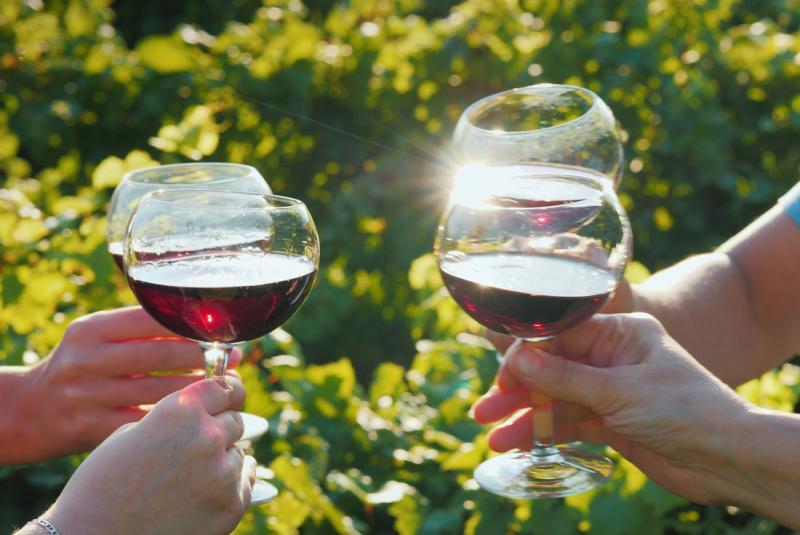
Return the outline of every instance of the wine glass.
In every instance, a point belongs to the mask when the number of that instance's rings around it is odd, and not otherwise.
[[[163,165],[138,169],[126,173],[113,192],[108,211],[106,228],[108,249],[119,269],[123,271],[122,254],[124,236],[132,213],[143,196],[151,191],[162,189],[202,189],[267,194],[273,193],[266,181],[256,169],[247,165],[228,163],[206,162],[187,163]]]
[[[548,174],[534,173],[517,183],[500,178],[494,190],[457,191],[438,229],[435,248],[442,277],[450,294],[466,313],[492,331],[545,345],[565,329],[589,317],[599,309],[614,290],[623,274],[631,250],[631,230],[626,216],[609,180],[587,175],[562,172]],[[613,463],[605,457],[576,447],[557,447],[554,443],[551,399],[535,393],[532,397],[534,442],[531,451],[514,451],[491,458],[477,467],[474,476],[482,488],[499,495],[517,498],[559,497],[588,490],[605,482],[613,471]]]
[[[271,190],[264,178],[254,167],[240,164],[217,162],[196,162],[155,166],[134,170],[125,174],[113,193],[108,211],[106,228],[108,249],[118,268],[124,272],[122,256],[125,233],[132,214],[143,196],[149,192],[163,189],[168,190],[201,189],[264,194],[272,194]],[[266,433],[269,426],[267,419],[253,414],[240,412],[244,425],[243,441],[254,440]]]
[[[308,295],[317,274],[319,258],[318,235],[310,213],[301,201],[281,196],[201,190],[173,190],[152,191],[144,196],[133,214],[124,240],[123,261],[128,282],[138,301],[151,316],[177,335],[197,341],[204,352],[206,380],[214,380],[224,376],[229,355],[234,344],[262,337],[280,326],[293,315]],[[275,490],[269,483],[259,482],[258,488],[254,488],[254,502],[266,491],[274,498]]]
[[[617,187],[621,178],[624,164],[623,149],[619,127],[610,109],[600,97],[590,90],[575,86],[555,84],[537,84],[496,93],[476,101],[463,112],[455,128],[452,143],[456,158],[463,165],[510,166],[502,174],[516,173],[527,175],[566,172],[573,174],[607,177]]]

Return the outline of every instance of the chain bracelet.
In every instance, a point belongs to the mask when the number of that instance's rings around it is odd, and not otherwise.
[[[37,525],[45,529],[49,535],[61,535],[59,531],[48,521],[41,518],[37,518],[28,522]]]

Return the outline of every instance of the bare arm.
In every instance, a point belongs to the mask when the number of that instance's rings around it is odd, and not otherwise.
[[[634,286],[631,293],[625,287],[606,311],[638,310],[654,315],[663,323],[672,336],[706,367],[727,383],[735,385],[757,376],[789,358],[800,346],[800,228],[784,211],[783,207],[777,206],[770,210],[712,253],[695,256],[657,273],[642,284]]]
[[[38,440],[33,436],[34,432],[31,426],[26,424],[35,416],[30,409],[36,407],[42,400],[35,403],[33,399],[29,399],[28,393],[29,389],[28,368],[19,366],[2,366],[0,370],[0,393],[4,400],[4,407],[0,414],[0,464],[11,464],[28,461],[25,454],[20,452],[30,452],[34,458],[39,456]]]

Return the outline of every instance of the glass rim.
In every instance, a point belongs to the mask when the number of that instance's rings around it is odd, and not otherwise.
[[[215,183],[224,183],[230,181],[239,179],[243,176],[254,173],[260,176],[260,174],[255,167],[245,164],[225,162],[180,162],[182,163],[165,164],[150,166],[127,171],[123,176],[120,183],[125,181],[146,184],[159,184],[162,182],[152,182],[135,178],[139,174],[154,173],[160,170],[165,170],[165,171],[197,167],[221,168],[225,167],[239,169],[245,171],[241,176],[233,177],[227,177],[209,181]]]
[[[259,198],[267,200],[277,200],[286,204],[279,206],[269,204],[264,206],[232,206],[228,207],[213,206],[214,210],[235,209],[241,211],[275,211],[294,210],[302,207],[307,210],[307,206],[302,200],[282,195],[225,191],[202,189],[158,189],[148,192],[142,196],[135,211],[139,212],[141,207],[148,201],[174,205],[197,206],[198,202],[172,200],[160,198],[168,196],[195,194],[203,194],[217,196],[239,197],[245,199]]]
[[[495,137],[504,137],[528,135],[535,133],[548,133],[571,125],[582,120],[596,110],[603,101],[596,93],[589,89],[579,86],[568,84],[541,83],[509,89],[488,95],[472,103],[463,111],[462,116],[467,127],[483,135]],[[506,95],[517,93],[528,93],[538,88],[547,88],[560,87],[576,91],[588,95],[591,99],[591,106],[579,116],[566,122],[541,128],[510,131],[499,131],[483,128],[475,125],[469,117],[480,107],[485,105],[490,101]]]

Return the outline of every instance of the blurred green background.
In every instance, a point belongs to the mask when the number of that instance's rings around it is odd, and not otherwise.
[[[248,410],[269,416],[273,430],[253,447],[282,492],[274,503],[249,512],[236,533],[684,533],[786,533],[785,528],[732,507],[700,507],[665,492],[624,461],[608,486],[563,500],[511,502],[477,490],[470,472],[488,454],[482,429],[466,417],[469,406],[490,384],[497,364],[471,324],[444,293],[430,250],[437,218],[446,198],[450,172],[449,135],[464,106],[489,93],[540,81],[588,86],[607,101],[624,129],[627,165],[619,193],[635,227],[636,259],[631,278],[717,245],[773,203],[800,175],[800,0],[470,0],[460,3],[431,0],[333,0],[162,2],[155,0],[0,0],[0,364],[32,363],[49,353],[73,317],[135,301],[105,250],[104,219],[111,191],[126,170],[153,164],[201,160],[244,162],[258,168],[276,192],[306,199],[319,227],[323,250],[319,281],[304,307],[281,331],[247,347]],[[0,468],[0,534],[34,516],[53,500],[80,457],[35,466]],[[798,367],[788,365],[742,387],[742,393],[760,404],[792,411],[798,401]]]

